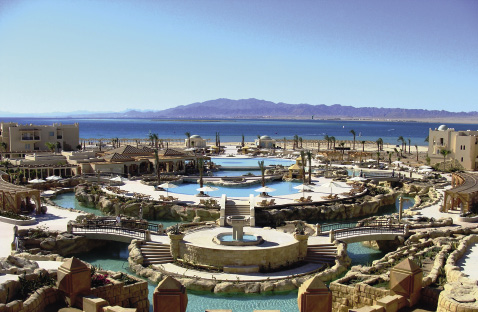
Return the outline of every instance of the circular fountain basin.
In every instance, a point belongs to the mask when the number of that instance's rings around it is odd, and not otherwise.
[[[213,237],[213,242],[219,245],[232,246],[252,246],[261,244],[264,241],[262,237],[251,234],[244,233],[243,238],[242,240],[235,240],[233,239],[233,235],[230,233],[221,233]]]

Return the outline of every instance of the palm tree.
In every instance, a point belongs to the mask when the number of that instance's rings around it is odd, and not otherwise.
[[[56,143],[50,142],[46,142],[45,145],[52,153],[54,152],[56,147]]]
[[[330,140],[329,136],[327,135],[328,134],[324,135],[324,140],[328,141],[327,142],[327,150],[329,150],[329,146]]]
[[[403,156],[402,151],[403,151],[403,147],[405,143],[405,141],[403,137],[404,136],[398,136],[400,137],[396,140],[399,142],[401,142],[402,148],[400,152],[401,152],[401,156]]]
[[[427,136],[424,141],[427,142],[429,142],[429,136]]]
[[[335,150],[336,144],[336,138],[333,136],[331,136],[330,139],[333,143],[333,150]]]
[[[199,181],[200,188],[204,187],[203,186],[203,178],[204,164],[204,160],[203,158],[199,158],[198,161],[198,168],[200,176]],[[203,191],[200,191],[200,194],[204,194]]]
[[[345,142],[341,142],[339,145],[341,146],[342,150],[342,162],[344,158],[344,150]]]
[[[378,147],[379,151],[382,151],[383,149],[383,140],[382,138],[378,138],[376,142]]]
[[[417,156],[416,154],[417,158],[417,163],[419,159],[418,149],[418,145],[416,144],[414,145],[416,149],[416,152]]]
[[[155,170],[157,175],[158,185],[160,184],[160,174],[159,159],[158,150],[154,150],[155,162]]]
[[[317,152],[321,151],[320,150],[320,140],[317,140]]]
[[[394,152],[391,152],[387,151],[387,153],[389,157],[389,165],[391,165],[392,157]]]
[[[312,153],[309,149],[309,151],[306,152],[308,153],[306,153],[309,165],[308,179],[308,183],[311,184],[311,180],[312,166]]]
[[[190,145],[190,141],[191,133],[189,132],[185,132],[185,134],[187,138],[187,146],[189,149]]]
[[[265,169],[264,160],[260,160],[262,161],[258,161],[259,168],[261,172],[261,186],[264,187],[265,187]],[[265,192],[263,192],[262,195],[265,195]]]
[[[286,137],[284,137],[284,152],[286,149],[287,140]]]
[[[0,142],[0,149],[4,152],[8,151],[7,150],[7,143],[3,142]],[[0,152],[0,160],[2,159],[2,155]]]
[[[377,151],[377,167],[379,167],[380,153],[380,151]]]
[[[245,138],[244,134],[242,134],[242,138],[241,145],[243,148],[245,145]]]
[[[302,169],[301,168],[302,174],[302,179],[304,185],[306,183],[305,172],[305,166],[306,162],[305,153],[306,152],[302,151],[300,153]]]
[[[300,143],[300,148],[304,147],[303,146],[303,138],[301,137],[299,137],[298,140]]]
[[[294,134],[293,141],[293,149],[294,151],[297,147],[298,149],[298,142],[299,138],[297,134],[295,136]]]
[[[443,170],[447,169],[446,168],[446,163],[445,163],[447,155],[451,153],[451,151],[445,149],[441,149],[443,150],[440,150],[440,154],[443,155],[444,159],[443,166],[444,164],[444,168]]]
[[[362,147],[362,152],[364,152],[364,146],[366,142],[367,141],[362,140],[364,141],[361,141]]]
[[[411,146],[411,140],[412,139],[408,138],[409,152],[409,154],[411,154],[410,150]]]
[[[353,129],[349,131],[353,136],[353,150],[355,150],[355,143],[356,137],[356,133]]]

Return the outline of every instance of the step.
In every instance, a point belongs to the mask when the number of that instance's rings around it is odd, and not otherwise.
[[[165,256],[161,257],[144,257],[145,262],[146,261],[161,260],[170,260],[174,259],[170,256]]]
[[[161,261],[153,261],[147,262],[149,261],[143,261],[143,266],[147,266],[157,264],[165,264],[173,262],[173,260],[163,260]]]
[[[170,250],[170,247],[163,247],[147,246],[149,247],[145,247],[139,248],[142,250]]]
[[[168,246],[168,247],[171,245],[158,242],[150,241],[148,242],[147,242],[139,246],[146,246],[150,245],[159,246]]]

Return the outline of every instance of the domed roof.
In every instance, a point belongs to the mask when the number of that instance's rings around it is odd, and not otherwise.
[[[271,140],[271,137],[267,135],[264,135],[259,138],[262,140]]]
[[[193,135],[190,137],[191,139],[194,138],[200,139],[202,138],[198,135]]]
[[[448,127],[445,125],[440,125],[438,128],[439,131],[443,131],[448,130]]]

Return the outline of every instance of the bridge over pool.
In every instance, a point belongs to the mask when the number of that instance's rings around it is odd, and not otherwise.
[[[327,235],[330,237],[330,241],[338,240],[349,243],[376,240],[393,240],[398,236],[404,236],[408,234],[408,227],[403,224],[394,224],[388,220],[382,220],[384,221],[360,222],[350,222],[326,224],[320,225],[318,229],[318,235]]]

